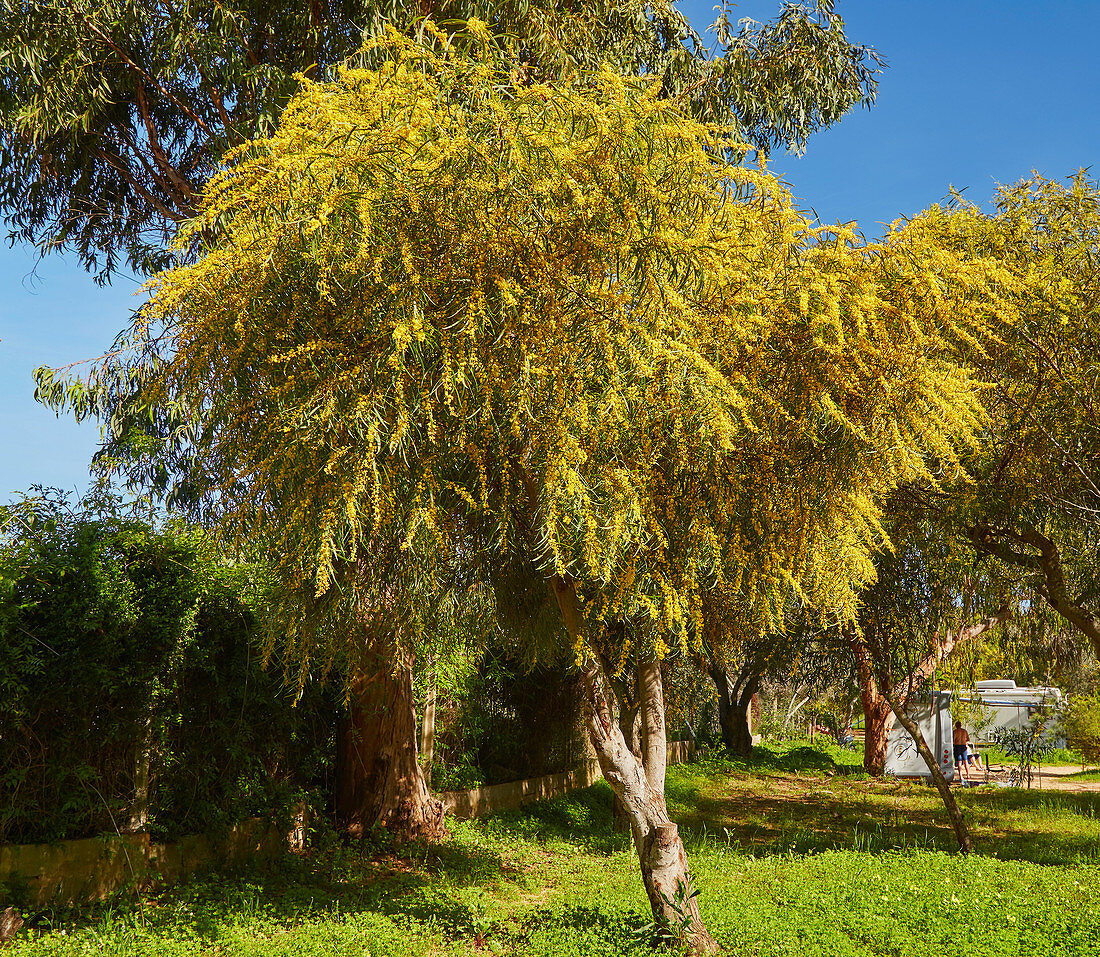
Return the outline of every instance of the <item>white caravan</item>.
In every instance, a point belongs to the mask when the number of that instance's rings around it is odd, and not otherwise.
[[[951,702],[952,696],[950,691],[936,691],[933,701],[928,699],[907,709],[908,714],[916,721],[929,748],[938,759],[945,778],[951,782],[955,776],[953,753]],[[895,721],[889,735],[885,771],[888,776],[899,777],[932,777],[927,765],[921,756],[913,739],[899,722]]]
[[[960,701],[979,706],[964,718],[964,725],[975,742],[991,742],[1000,729],[1021,729],[1027,727],[1040,710],[1045,710],[1052,716],[1043,735],[1043,741],[1057,747],[1065,747],[1065,740],[1055,719],[1065,700],[1062,690],[1051,687],[1017,687],[1013,679],[976,682],[973,689],[960,691],[957,696]]]
[[[1053,716],[1043,737],[1056,747],[1065,747],[1065,741],[1057,721],[1053,719],[1066,700],[1060,689],[1049,687],[1017,687],[1013,680],[976,681],[974,689],[961,691],[956,696],[959,701],[977,705],[977,715],[963,721],[974,743],[990,742],[1000,728],[1025,728],[1042,707],[1048,709]],[[928,700],[909,709],[910,715],[915,718],[929,747],[939,759],[945,778],[951,782],[955,776],[953,753],[953,721],[951,712],[952,692],[938,690],[935,694],[935,706]],[[912,738],[896,720],[889,735],[885,772],[890,777],[931,777],[927,765],[921,757]]]

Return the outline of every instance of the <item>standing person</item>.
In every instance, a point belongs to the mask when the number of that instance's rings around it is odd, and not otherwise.
[[[970,740],[968,731],[962,726],[961,721],[956,720],[953,734],[953,752],[956,771],[961,771],[964,782],[968,781],[967,774],[967,750]]]

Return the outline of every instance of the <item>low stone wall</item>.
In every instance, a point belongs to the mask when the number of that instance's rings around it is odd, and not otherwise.
[[[483,817],[500,811],[512,809],[535,801],[551,799],[590,786],[603,777],[597,760],[590,760],[575,770],[535,778],[460,791],[443,792],[439,795],[447,812],[461,819]],[[687,763],[695,759],[695,743],[688,741],[668,742],[667,765]]]
[[[215,840],[202,836],[189,836],[172,843],[153,843],[146,834],[104,836],[52,844],[0,846],[0,883],[25,885],[33,902],[40,903],[70,904],[109,899],[125,888],[142,889],[155,884],[169,884],[206,866],[281,853],[289,846],[301,846],[304,839],[304,822],[300,821],[289,835],[257,817],[236,826],[223,839]]]
[[[168,844],[153,843],[146,834],[104,836],[52,844],[0,846],[0,884],[26,885],[33,903],[69,904],[107,899],[126,889],[140,890],[156,884],[169,884],[206,866],[283,853],[287,848],[300,849],[305,843],[305,820],[303,811],[290,834],[259,818],[243,822],[218,841],[196,834]],[[603,777],[597,761],[591,760],[572,771],[503,784],[440,794],[447,812],[461,819],[481,817],[532,802],[550,799],[590,786]],[[693,761],[696,752],[692,742],[680,741],[668,743],[667,762],[671,765]]]

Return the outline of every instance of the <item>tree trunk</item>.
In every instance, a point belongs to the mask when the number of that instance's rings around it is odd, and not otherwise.
[[[894,713],[885,697],[880,692],[866,648],[850,637],[849,644],[856,659],[861,700],[864,714],[864,769],[870,775],[880,777],[884,774],[889,733],[894,721]]]
[[[750,677],[742,688],[736,685],[731,688],[727,671],[718,665],[713,665],[707,669],[716,686],[719,722],[724,745],[731,753],[743,757],[751,757],[753,749],[751,728],[749,715],[753,697],[759,684],[759,677]]]
[[[913,739],[922,758],[928,767],[934,783],[942,798],[962,853],[967,854],[973,852],[973,846],[965,820],[937,759],[928,747],[918,723],[910,718],[895,695],[888,694],[888,698],[898,720]]]
[[[659,665],[654,657],[639,664],[644,764],[631,752],[610,710],[599,663],[592,660],[584,670],[586,723],[604,775],[626,809],[639,859],[642,877],[655,921],[681,940],[696,954],[715,954],[718,947],[701,920],[686,855],[677,827],[668,816],[663,793],[667,743],[665,734],[663,692]],[[567,629],[574,639],[581,636],[582,620],[573,583],[556,576],[551,582]]]
[[[358,672],[352,676],[350,709],[339,734],[337,762],[336,824],[353,836],[362,836],[376,825],[387,828],[399,842],[411,839],[437,840],[445,835],[442,804],[431,795],[418,761],[417,734],[413,700],[411,654],[401,649],[391,637],[377,640],[365,654]]]
[[[880,778],[885,771],[889,734],[894,722],[894,715],[886,699],[873,688],[872,694],[864,695],[861,687],[861,697],[863,702],[865,731],[864,748],[864,768],[867,773]]]
[[[640,726],[640,708],[636,698],[632,700],[622,696],[617,696],[619,707],[618,725],[626,746],[637,758],[641,761]],[[613,793],[613,829],[621,833],[628,833],[631,829],[626,807],[618,795]]]
[[[122,827],[122,833],[139,833],[145,830],[148,820],[150,797],[151,769],[154,741],[152,715],[147,714],[142,730],[141,740],[135,757],[134,776],[134,794],[129,810],[128,820]]]
[[[434,680],[427,692],[422,724],[420,747],[422,762],[427,781],[430,781],[434,756],[435,719],[436,715],[436,690]]]

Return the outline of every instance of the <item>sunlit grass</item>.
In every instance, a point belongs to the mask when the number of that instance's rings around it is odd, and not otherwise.
[[[978,855],[959,857],[936,792],[923,785],[867,779],[854,752],[762,748],[747,762],[714,758],[668,771],[668,803],[681,827],[699,886],[704,917],[729,955],[921,955],[947,949],[993,956],[1100,953],[1100,795],[981,788],[958,792],[978,846]],[[321,833],[311,854],[233,873],[207,876],[160,895],[77,913],[43,914],[37,940],[21,939],[13,955],[134,955],[396,955],[637,955],[653,953],[645,930],[650,918],[635,859],[625,836],[610,829],[610,790],[602,784],[571,796],[477,822],[454,822],[450,839],[438,846],[348,848]]]

